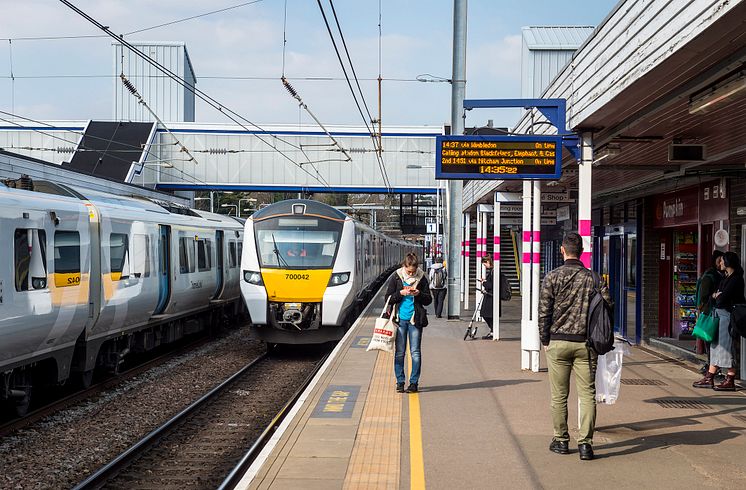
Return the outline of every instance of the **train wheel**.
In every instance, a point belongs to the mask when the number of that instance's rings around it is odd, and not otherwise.
[[[86,389],[90,387],[92,383],[94,372],[93,370],[88,370],[83,372],[78,373],[75,378],[75,382],[76,386],[81,388]]]
[[[23,389],[24,395],[13,400],[12,410],[14,415],[18,417],[23,417],[28,413],[31,401],[31,387],[27,387]]]

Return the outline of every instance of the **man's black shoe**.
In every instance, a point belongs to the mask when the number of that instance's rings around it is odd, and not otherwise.
[[[591,445],[586,443],[587,444],[581,444],[578,446],[579,454],[581,460],[594,460],[594,455],[593,450]]]
[[[399,393],[404,393],[404,384],[403,382],[401,383],[397,383],[396,387],[396,391]]]
[[[493,338],[493,334],[494,333],[490,332],[489,333],[482,336],[481,338],[484,340],[492,340]]]
[[[550,451],[560,454],[569,454],[569,446],[568,441],[560,441],[553,439],[549,446]]]
[[[416,383],[410,383],[410,384],[406,391],[409,393],[417,393],[418,391],[418,384]]]

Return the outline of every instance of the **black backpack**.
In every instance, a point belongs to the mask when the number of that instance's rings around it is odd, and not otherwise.
[[[500,299],[504,301],[509,301],[512,297],[512,289],[508,279],[506,275],[501,272],[500,275]]]
[[[742,337],[746,338],[746,304],[737,304],[733,306],[731,317],[731,330],[733,334],[737,334],[736,333]]]
[[[601,291],[604,286],[600,277],[594,272],[592,272],[594,284],[589,306],[587,322],[587,340],[586,345],[595,351],[599,356],[607,353],[614,349],[614,331],[612,317],[612,307],[604,299]]]

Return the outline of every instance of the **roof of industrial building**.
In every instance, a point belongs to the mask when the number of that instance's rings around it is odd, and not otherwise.
[[[522,28],[523,38],[528,48],[532,50],[575,50],[582,45],[594,30],[594,26],[527,26]]]

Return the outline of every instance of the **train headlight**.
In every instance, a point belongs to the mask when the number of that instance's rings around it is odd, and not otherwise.
[[[350,278],[350,272],[345,272],[341,273],[332,273],[328,286],[335,286],[342,285],[348,282]]]
[[[244,271],[244,280],[249,283],[255,285],[263,285],[262,277],[260,272],[248,271]]]

